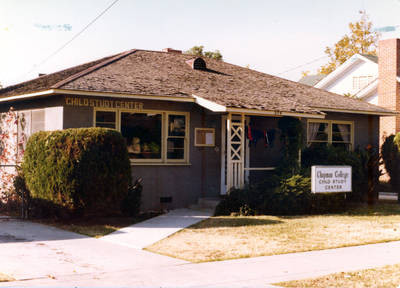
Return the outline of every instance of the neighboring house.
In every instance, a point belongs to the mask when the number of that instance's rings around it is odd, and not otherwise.
[[[246,181],[255,181],[277,166],[281,159],[280,131],[277,124],[280,117],[287,116],[300,118],[306,132],[307,145],[319,145],[326,142],[349,149],[371,145],[378,146],[379,116],[393,116],[392,111],[368,103],[216,60],[194,57],[169,48],[161,52],[141,50],[132,50],[74,67],[1,89],[0,94],[0,112],[6,112],[11,106],[26,117],[26,134],[36,131],[96,126],[117,129],[126,138],[134,177],[142,176],[144,185],[143,198],[143,209],[176,208],[194,204],[202,197],[217,197],[233,187],[242,187]]]
[[[378,95],[377,91],[378,73],[378,57],[376,56],[364,54],[355,54],[349,59],[335,70],[313,86],[322,89],[335,93],[344,95],[348,95],[362,99],[370,103],[378,105]]]
[[[337,94],[348,95],[355,97],[376,105],[400,112],[400,76],[400,39],[388,39],[378,42],[378,56],[362,54],[357,54],[353,56],[331,73],[317,83],[312,86],[326,90]],[[393,117],[386,117],[381,119],[380,130],[381,144],[383,137],[400,132],[400,115]]]

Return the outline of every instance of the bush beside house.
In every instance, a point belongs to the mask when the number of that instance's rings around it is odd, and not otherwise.
[[[266,178],[260,183],[241,189],[234,189],[220,203],[216,209],[216,215],[228,215],[232,213],[237,213],[242,215],[265,214],[287,215],[325,213],[341,211],[345,210],[346,204],[346,197],[344,193],[315,194],[311,193],[311,165],[347,165],[352,166],[352,192],[347,194],[347,200],[358,201],[367,201],[372,204],[377,198],[377,193],[375,188],[379,181],[380,172],[379,167],[379,153],[370,147],[364,150],[360,149],[352,151],[325,145],[309,147],[301,151],[302,159],[300,168],[298,156],[301,141],[293,141],[300,144],[289,146],[284,146],[284,165],[280,165],[273,174]],[[293,129],[281,129],[283,136],[292,139],[301,139],[302,132],[295,120],[284,120],[281,126],[289,126]]]
[[[120,210],[122,201],[128,197],[128,187],[131,182],[130,164],[125,141],[121,134],[115,130],[100,128],[80,128],[55,131],[44,131],[33,134],[29,139],[27,144],[22,167],[27,187],[31,193],[32,201],[38,201],[42,204],[33,206],[45,207],[47,212],[51,211],[50,206],[55,207],[55,213],[61,212],[61,218],[65,212],[92,214],[105,214],[114,213]]]
[[[399,147],[400,143],[400,132],[396,135],[391,135],[386,137],[381,149],[383,164],[384,162],[386,172],[387,172],[390,178],[389,182],[391,187],[394,191],[400,191],[400,179],[399,175],[400,169],[400,151]]]

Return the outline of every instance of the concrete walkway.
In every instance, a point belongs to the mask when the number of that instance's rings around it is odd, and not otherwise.
[[[400,241],[334,249],[262,257],[196,264],[100,240],[38,224],[3,218],[0,222],[0,272],[13,276],[19,281],[0,283],[0,286],[63,286],[151,287],[270,287],[270,283],[320,276],[337,272],[358,270],[400,263]]]
[[[169,213],[156,217],[150,219],[146,221],[129,226],[112,233],[99,239],[116,244],[138,249],[142,249],[167,237],[177,232],[182,229],[197,223],[210,217],[213,213],[213,211],[209,210],[176,209],[169,212]]]

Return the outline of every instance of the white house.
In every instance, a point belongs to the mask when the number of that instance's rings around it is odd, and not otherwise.
[[[378,57],[376,56],[364,54],[355,54],[343,64],[316,84],[315,87],[339,94],[345,95],[353,95],[366,101],[373,104],[378,104],[377,82],[378,78]]]
[[[317,82],[308,84],[321,89],[338,94],[354,96],[367,102],[400,112],[400,39],[387,39],[379,42],[378,47],[378,56],[363,54],[355,54],[353,56],[331,73]],[[380,139],[381,137],[400,132],[400,116],[381,118],[380,123]],[[307,79],[302,78],[299,82],[307,84]]]

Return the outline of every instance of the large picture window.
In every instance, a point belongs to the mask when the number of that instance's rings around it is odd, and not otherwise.
[[[322,120],[309,120],[307,130],[307,142],[308,146],[317,146],[330,144],[336,147],[342,147],[348,150],[352,150],[353,146],[353,123],[346,121]]]
[[[128,111],[115,109],[114,111],[100,110],[96,109],[94,117],[96,127],[113,128],[119,130],[126,139],[129,156],[132,162],[137,163],[188,163],[189,135],[189,113],[183,112],[177,112],[155,111],[148,110],[144,111]]]
[[[121,112],[121,134],[126,138],[127,142],[128,152],[131,159],[161,159],[162,133],[162,115],[155,113],[139,113]]]

